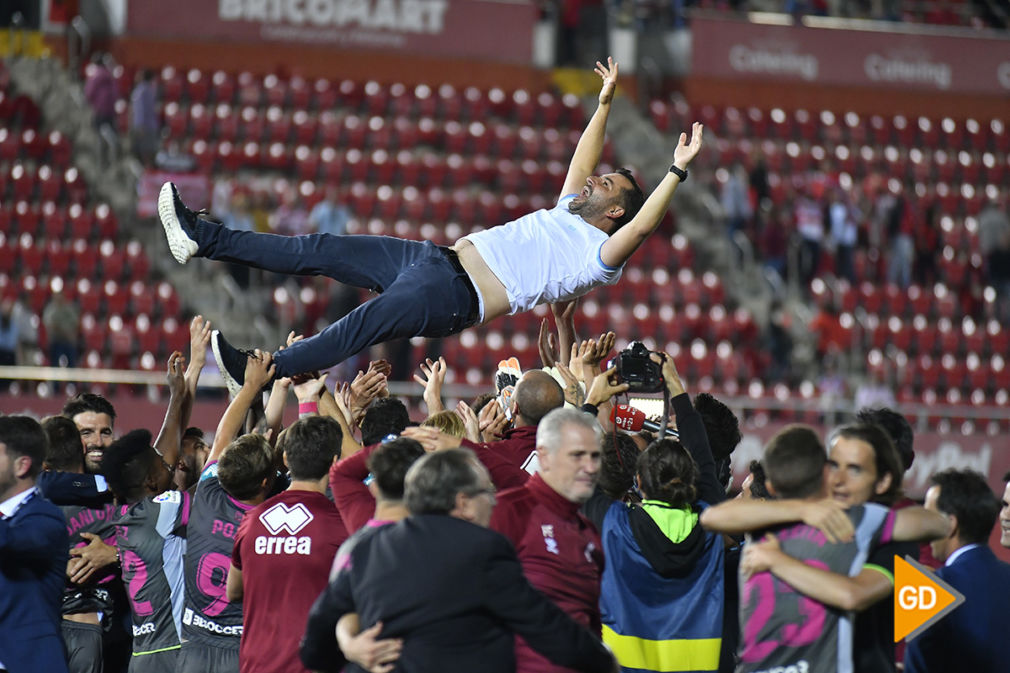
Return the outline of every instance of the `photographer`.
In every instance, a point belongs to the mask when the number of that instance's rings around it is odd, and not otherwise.
[[[582,510],[600,531],[607,564],[602,577],[600,602],[604,642],[610,646],[622,667],[650,671],[650,662],[658,662],[661,651],[673,645],[692,661],[693,670],[716,671],[719,661],[724,592],[723,545],[720,535],[706,532],[698,523],[701,510],[726,496],[715,475],[715,465],[700,415],[694,408],[669,354],[649,353],[643,358],[644,345],[636,344],[618,356],[619,379],[631,384],[631,390],[652,391],[657,377],[668,393],[676,416],[681,441],[664,436],[655,441],[639,457],[635,481],[644,501],[637,505],[612,500],[598,489]]]

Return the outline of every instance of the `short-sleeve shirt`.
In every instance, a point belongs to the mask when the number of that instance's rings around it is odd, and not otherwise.
[[[814,673],[822,671],[853,673],[853,622],[851,614],[827,606],[797,592],[787,584],[766,571],[741,580],[741,631],[740,662],[736,673],[762,672],[772,670],[794,670],[798,673]],[[867,504],[850,508],[848,514],[855,528],[854,540],[844,543],[829,543],[819,530],[805,524],[790,525],[775,531],[784,553],[817,568],[849,576],[860,572],[873,547],[890,540],[894,513],[881,505]]]
[[[133,655],[138,656],[180,648],[180,628],[184,594],[183,559],[186,549],[185,532],[190,510],[190,498],[188,493],[171,490],[156,496],[146,498],[130,506],[117,523],[117,538],[122,568],[122,579],[130,601],[133,620]]]
[[[242,602],[229,602],[226,593],[227,578],[236,534],[246,513],[254,508],[231,497],[220,484],[217,474],[219,464],[215,461],[206,465],[197,484],[187,534],[187,552],[184,566],[186,590],[181,630],[185,639],[223,648],[238,650],[242,632]]]
[[[59,507],[67,522],[67,530],[71,548],[83,547],[89,543],[80,535],[84,533],[96,534],[105,544],[116,545],[116,521],[127,509],[108,503],[101,506],[92,507],[73,505]],[[109,613],[113,608],[112,599],[107,588],[103,587],[116,577],[113,572],[101,572],[98,576],[80,585],[68,584],[63,594],[61,614],[75,614],[95,612]]]
[[[269,499],[246,514],[238,531],[232,553],[232,564],[242,572],[244,625],[240,648],[240,673],[305,673],[297,651],[309,612],[315,600],[327,585],[330,570],[336,554],[347,535],[335,505],[322,494],[304,490],[289,490]]]
[[[603,264],[600,251],[609,236],[567,209],[576,195],[572,194],[562,198],[554,208],[539,210],[502,225],[468,235],[466,239],[472,242],[484,261],[505,288],[510,306],[510,314],[520,313],[543,303],[553,303],[582,296],[597,286],[615,284],[621,276],[622,268]]]

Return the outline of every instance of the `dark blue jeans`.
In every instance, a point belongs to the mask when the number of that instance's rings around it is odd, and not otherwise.
[[[475,322],[470,316],[476,313],[469,279],[466,273],[454,267],[442,250],[430,242],[411,241],[391,237],[317,234],[294,237],[231,230],[223,226],[201,220],[196,232],[199,245],[197,255],[216,260],[238,263],[278,273],[302,275],[323,275],[352,286],[374,290],[380,293],[319,333],[273,354],[279,377],[328,368],[374,344],[405,337],[444,337],[461,331]]]

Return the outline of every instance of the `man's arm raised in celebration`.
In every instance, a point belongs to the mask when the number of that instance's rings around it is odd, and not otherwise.
[[[618,267],[624,264],[637,249],[655,230],[663,219],[681,179],[678,175],[671,171],[666,174],[660,183],[646,200],[642,207],[632,220],[611,235],[601,248],[600,255],[602,263],[610,267]],[[686,171],[687,167],[699,152],[702,145],[703,127],[701,123],[694,122],[690,142],[686,133],[681,133],[678,144],[674,152],[673,166],[682,171]]]
[[[619,66],[609,56],[605,67],[600,61],[596,63],[595,71],[603,80],[598,107],[583,132],[573,154],[559,199],[567,195],[580,192],[589,176],[593,174],[600,160],[605,140],[606,127],[611,104],[616,87]]]

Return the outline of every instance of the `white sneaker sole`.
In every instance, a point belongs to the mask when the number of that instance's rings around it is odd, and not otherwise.
[[[184,264],[198,251],[198,245],[184,231],[176,213],[171,184],[167,182],[161,188],[158,201],[158,213],[165,232],[171,253],[178,263]]]
[[[228,390],[229,394],[232,398],[236,397],[242,387],[230,374],[224,366],[223,367],[218,339],[220,335],[219,330],[212,330],[211,347],[221,376]]]

